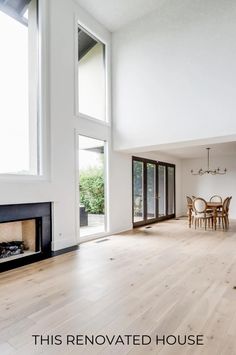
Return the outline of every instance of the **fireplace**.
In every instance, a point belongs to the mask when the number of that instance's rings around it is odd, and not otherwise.
[[[22,257],[39,252],[40,252],[40,244],[37,235],[36,231],[37,227],[37,219],[32,219],[30,220],[26,220],[10,222],[0,223],[0,262],[4,262],[8,257],[7,261]]]
[[[50,257],[51,255],[51,202],[45,203],[16,204],[12,205],[0,205],[0,271],[3,271],[30,263]]]

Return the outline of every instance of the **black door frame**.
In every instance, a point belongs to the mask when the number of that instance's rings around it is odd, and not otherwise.
[[[133,156],[132,159],[132,215],[133,227],[137,227],[146,225],[173,218],[175,218],[176,214],[176,169],[175,164],[164,162]],[[139,161],[143,163],[144,170],[143,171],[143,210],[144,216],[143,220],[138,222],[134,222],[134,188],[133,183],[134,171],[133,166],[134,168],[134,161]],[[149,163],[155,165],[156,175],[155,183],[156,185],[156,192],[155,205],[156,217],[151,219],[147,219],[147,164]],[[159,171],[158,170],[158,166],[165,166],[166,170],[165,179],[165,184],[166,188],[165,195],[165,202],[166,215],[158,218],[159,206],[159,196],[158,175]],[[168,167],[174,167],[174,214],[168,214]]]

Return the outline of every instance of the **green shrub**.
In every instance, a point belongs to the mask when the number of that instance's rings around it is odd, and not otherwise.
[[[80,173],[80,199],[81,203],[85,206],[85,208],[88,213],[99,214],[104,214],[104,174],[102,169],[89,169]]]

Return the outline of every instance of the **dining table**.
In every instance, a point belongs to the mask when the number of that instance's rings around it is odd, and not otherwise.
[[[216,231],[217,221],[217,211],[223,208],[223,203],[221,202],[211,202],[206,201],[207,203],[207,209],[212,210],[213,212],[213,226]],[[192,204],[188,204],[188,216],[189,228],[191,228],[191,224],[192,218],[193,207]]]

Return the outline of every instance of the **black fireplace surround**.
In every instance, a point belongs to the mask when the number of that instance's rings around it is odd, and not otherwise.
[[[52,256],[51,244],[52,240],[52,221],[51,206],[51,202],[44,202],[42,203],[37,203],[4,205],[0,205],[0,223],[13,222],[19,221],[30,220],[34,219],[36,223],[36,244],[41,246],[39,252],[34,254],[11,260],[4,260],[4,262],[0,263],[0,272],[4,271],[21,266],[41,260],[48,258]]]

